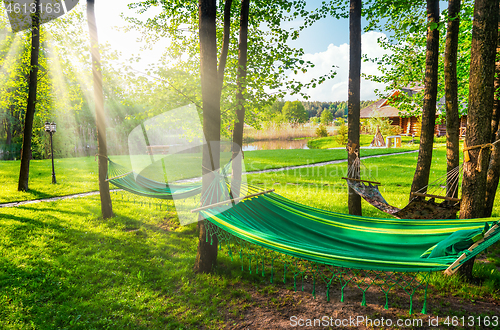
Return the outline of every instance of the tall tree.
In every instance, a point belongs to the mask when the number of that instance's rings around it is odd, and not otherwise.
[[[236,100],[236,119],[234,123],[233,136],[233,145],[232,156],[233,162],[232,166],[233,170],[233,174],[231,187],[231,191],[234,198],[240,195],[240,184],[242,176],[242,169],[241,158],[236,156],[242,151],[245,110],[245,100],[247,65],[248,37],[248,25],[250,0],[241,0],[240,21],[239,46],[238,61],[237,89]]]
[[[359,156],[360,134],[360,90],[361,68],[361,13],[362,5],[361,0],[350,0],[349,28],[350,34],[349,41],[350,45],[349,66],[348,106],[348,167],[354,166],[358,167],[352,172],[357,174],[359,180],[359,162],[355,162]],[[361,202],[361,197],[351,188],[349,188],[348,203],[349,214],[356,215],[362,215]]]
[[[494,91],[495,57],[497,38],[499,0],[475,0],[471,50],[471,60],[469,80],[468,124],[465,142],[467,146],[474,148],[467,151],[468,161],[464,161],[462,188],[462,198],[460,212],[460,218],[465,219],[482,217],[484,213],[487,179],[487,171],[489,160],[489,149],[475,148],[491,142],[491,124],[493,107]],[[468,278],[472,277],[473,258],[460,268],[460,273]]]
[[[106,124],[104,110],[104,100],[102,78],[101,62],[99,48],[94,6],[94,0],[87,0],[87,16],[91,45],[93,79],[95,106],[97,134],[98,148],[98,160],[99,182],[99,188],[101,204],[101,210],[103,218],[106,219],[113,216],[111,199],[109,189],[109,184],[106,180],[108,168],[106,131]]]
[[[432,159],[433,144],[437,96],[438,80],[439,39],[439,32],[438,28],[439,20],[439,0],[427,0],[427,34],[426,57],[425,88],[425,93],[423,105],[422,124],[418,159],[411,189],[412,193],[418,191],[427,186],[429,178]]]
[[[487,184],[485,202],[483,217],[491,217],[500,177],[500,148],[497,144],[497,147],[493,149],[490,160],[487,176]],[[492,143],[500,139],[499,121],[500,117],[500,32],[497,37],[495,72],[494,89],[495,90],[493,111],[491,123],[491,141]],[[499,20],[498,25],[500,30],[500,22]]]
[[[220,97],[218,94],[217,51],[216,28],[216,0],[199,0],[199,33],[200,55],[200,68],[202,95],[203,111],[203,130],[207,144],[203,150],[203,157],[202,161],[203,167],[202,196],[206,196],[210,186],[214,179],[213,175],[209,175],[209,173],[219,168],[220,156],[219,152],[220,130],[221,121],[220,120]],[[211,271],[216,262],[218,241],[214,235],[213,240],[207,238],[208,233],[204,221],[198,221],[199,237],[198,249],[194,268],[195,272],[200,272],[207,273]],[[202,198],[202,200],[206,200],[205,204],[209,204],[214,202],[212,198]]]
[[[446,39],[444,65],[445,82],[446,126],[447,168],[448,174],[459,165],[459,129],[460,125],[459,110],[457,71],[457,58],[460,21],[459,13],[460,13],[461,0],[449,0],[448,5],[448,23]],[[453,185],[450,177],[447,186],[447,194],[451,197],[458,197],[458,189],[453,190]]]
[[[38,65],[40,45],[40,0],[35,0],[36,9],[34,14],[32,14],[32,33],[31,55],[29,81],[28,101],[26,111],[21,158],[20,174],[19,176],[18,187],[18,191],[27,191],[29,188],[29,166],[30,166],[33,123],[35,111],[37,95],[38,71]]]
[[[496,52],[498,17],[498,0],[475,0],[472,38],[471,59],[468,113],[468,124],[465,142],[468,147],[480,146],[491,142],[491,123],[493,107],[494,91],[495,57]],[[489,157],[488,149],[476,148],[468,151],[470,160],[464,163],[464,171],[462,189],[462,200],[460,212],[460,218],[468,218],[481,217],[483,214],[486,186],[487,169]]]

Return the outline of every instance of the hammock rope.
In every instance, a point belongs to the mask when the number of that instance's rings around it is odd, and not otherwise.
[[[464,162],[469,162],[470,160],[470,156],[469,151],[471,150],[480,149],[480,151],[478,157],[478,162],[476,168],[477,172],[481,172],[482,168],[482,153],[484,149],[488,149],[491,151],[490,152],[497,147],[495,144],[500,143],[500,139],[492,143],[487,143],[468,147],[466,144],[465,139],[464,141],[463,151],[464,155]]]
[[[459,185],[459,181],[462,175],[463,168],[463,164],[462,164],[449,171],[436,179],[432,182],[418,190],[417,193],[423,193],[442,196],[447,197],[453,197],[458,190]],[[447,186],[445,185],[450,184]],[[431,189],[428,188],[431,187]]]
[[[424,219],[451,218],[455,217],[458,210],[460,200],[454,197],[458,191],[463,166],[458,166],[417,191],[412,193],[412,198],[409,203],[402,209],[390,205],[384,198],[380,192],[378,186],[380,185],[370,174],[371,172],[361,160],[358,156],[348,168],[346,181],[348,185],[352,189],[370,204],[380,210],[401,219]],[[446,200],[439,204],[434,202],[434,198],[442,198]],[[363,169],[363,177],[368,177],[370,180],[362,180],[356,179],[361,177],[361,169]],[[425,197],[431,197],[426,201]]]

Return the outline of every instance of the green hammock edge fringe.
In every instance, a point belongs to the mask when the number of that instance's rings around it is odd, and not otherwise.
[[[356,274],[372,274],[374,278],[369,277],[372,282],[369,286],[362,289],[358,282],[354,281],[363,294],[362,305],[366,305],[365,294],[367,289],[374,284],[380,288],[386,296],[386,308],[388,308],[388,299],[387,295],[390,289],[397,285],[402,288],[410,297],[410,313],[413,313],[413,297],[415,290],[421,287],[425,287],[424,294],[424,305],[421,312],[426,313],[428,279],[431,272],[444,270],[447,266],[453,262],[456,258],[447,258],[446,263],[434,268],[415,269],[392,271],[372,269],[368,266],[363,267],[359,269],[354,267],[344,267],[341,265],[327,264],[310,260],[316,270],[320,267],[333,267],[332,276],[326,277],[321,273],[321,277],[327,285],[327,300],[329,300],[329,291],[331,283],[334,279],[338,279],[342,285],[341,292],[341,301],[343,301],[343,290],[348,283],[352,281],[352,278],[342,284],[345,272],[341,269],[351,269]],[[228,252],[232,259],[232,253],[231,244],[242,246],[257,245],[261,248],[273,250],[278,253],[284,253],[278,249],[271,246],[250,240],[247,242],[244,236],[227,232],[218,226],[216,221],[211,218],[209,213],[205,213],[207,226],[210,236],[214,235],[218,237],[220,242],[224,242],[228,248]],[[462,264],[493,244],[500,239],[500,232],[499,230],[484,242],[474,251],[466,253],[468,256],[459,263]],[[383,281],[382,285],[375,281],[384,278],[379,274],[389,274],[389,279],[394,278],[398,279],[391,285],[388,284],[388,280]],[[296,277],[299,273],[303,278],[304,270],[294,270],[294,287],[296,288]],[[315,294],[315,284],[317,271],[312,271],[313,281],[313,297]],[[249,271],[251,271],[252,254],[246,254],[249,261]],[[284,273],[286,273],[287,266],[290,270],[290,262],[284,262]],[[273,258],[271,261],[271,283],[273,279]],[[457,220],[440,220],[446,222],[457,223]],[[304,209],[315,210],[313,208],[302,205]],[[416,286],[410,290],[412,281],[416,283]],[[422,273],[422,282],[419,282],[417,278]],[[335,213],[316,209],[322,212],[339,215]],[[242,259],[243,250],[244,249],[240,249],[240,259]],[[384,282],[388,286],[386,291],[383,287]],[[405,286],[401,285],[400,281],[406,282]],[[294,259],[298,256],[287,256]],[[410,283],[405,279],[410,278]],[[485,222],[484,219],[477,222]],[[468,223],[468,219],[462,222]],[[469,220],[472,224],[475,220]],[[300,204],[290,201],[291,203]],[[285,198],[275,194],[281,198]]]
[[[250,243],[223,230],[208,220],[204,220],[207,233],[207,242],[214,243],[214,237],[218,238],[218,251],[224,251],[233,263],[238,255],[241,265],[241,271],[247,270],[250,275],[254,272],[264,277],[268,274],[271,285],[276,282],[278,273],[277,267],[283,268],[282,276],[279,280],[286,284],[286,280],[293,278],[295,292],[297,292],[297,283],[301,281],[301,291],[306,290],[304,285],[308,280],[312,286],[312,296],[316,299],[318,282],[323,283],[326,287],[325,293],[327,302],[331,300],[330,291],[336,282],[340,291],[340,302],[345,302],[345,291],[348,286],[359,289],[362,294],[361,306],[366,306],[366,293],[370,287],[376,287],[384,294],[385,300],[384,309],[389,309],[389,293],[392,289],[401,288],[409,297],[409,316],[414,313],[414,298],[420,288],[423,292],[423,301],[421,313],[427,315],[427,297],[429,277],[432,271],[414,272],[397,272],[377,271],[362,269],[357,269],[328,265],[291,256]]]

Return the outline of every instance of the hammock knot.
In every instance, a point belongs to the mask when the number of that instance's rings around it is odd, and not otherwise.
[[[464,154],[464,162],[468,162],[470,161],[470,157],[469,152],[471,150],[480,149],[478,157],[478,163],[476,167],[476,171],[481,172],[482,170],[482,154],[484,149],[488,149],[490,152],[494,149],[496,148],[496,143],[500,141],[499,139],[498,141],[497,141],[493,143],[487,143],[468,147],[464,140],[464,146],[463,150]]]
[[[348,144],[347,143],[346,148],[349,154],[354,153],[358,159],[359,157],[359,148],[357,144],[355,143],[351,143],[353,144]]]
[[[106,160],[110,160],[109,159],[106,155],[96,154],[95,155],[95,161],[97,161],[97,157],[102,157],[106,159]]]

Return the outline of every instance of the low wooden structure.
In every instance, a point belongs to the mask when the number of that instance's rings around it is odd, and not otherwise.
[[[408,115],[410,114],[401,113],[399,109],[389,104],[389,100],[403,92],[411,96],[417,93],[423,89],[422,85],[409,88],[405,88],[393,91],[387,98],[381,99],[360,110],[360,119],[366,119],[376,117],[388,118],[393,126],[399,126],[400,130],[400,134],[410,136],[419,136],[421,129],[421,121],[417,117]],[[434,132],[436,136],[446,136],[446,123],[441,124],[436,124]],[[465,115],[461,117],[460,126],[460,136],[465,136],[465,134],[467,123],[467,116]],[[444,98],[437,103],[444,104]],[[439,118],[439,109],[435,119]]]

